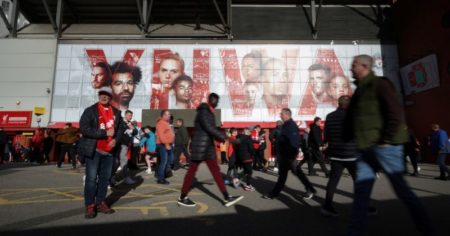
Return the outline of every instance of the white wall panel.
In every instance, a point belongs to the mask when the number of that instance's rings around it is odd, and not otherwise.
[[[46,113],[41,118],[40,126],[47,126],[49,119],[53,86],[54,71],[57,46],[57,41],[53,39],[0,39],[0,110],[5,111],[31,111],[37,106],[46,108]],[[37,127],[36,116],[33,115],[32,127]]]

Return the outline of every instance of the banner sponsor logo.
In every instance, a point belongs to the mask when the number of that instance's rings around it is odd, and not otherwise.
[[[1,119],[0,123],[0,127],[23,128],[27,128],[31,127],[32,115],[32,111],[0,111],[0,115]]]

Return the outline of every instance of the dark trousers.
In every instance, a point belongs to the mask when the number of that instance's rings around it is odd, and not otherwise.
[[[66,153],[68,153],[69,159],[71,162],[73,167],[76,167],[76,161],[75,157],[74,148],[73,144],[61,143],[60,147],[60,151],[58,161],[58,166],[62,166],[61,165],[64,161],[64,160]]]
[[[253,172],[252,167],[252,162],[247,162],[249,163],[243,163],[242,165],[244,170],[245,180],[247,185],[250,186],[251,184],[252,170]]]
[[[337,186],[342,175],[344,169],[347,169],[349,173],[353,180],[354,181],[356,177],[356,162],[354,161],[333,161],[332,159],[331,164],[330,177],[327,184],[326,189],[326,193],[325,206],[331,206],[333,199],[334,194],[337,188]]]
[[[236,156],[234,152],[230,157],[228,163],[227,177],[231,180],[231,179],[236,177],[237,175],[236,158]]]
[[[224,182],[220,172],[220,168],[216,160],[217,159],[209,159],[211,160],[206,160],[204,161],[207,165],[219,189],[223,194],[226,199],[228,196]],[[194,178],[199,166],[203,161],[191,161],[187,172],[184,179],[183,184],[181,191],[181,195],[182,197],[187,196],[188,193],[192,184],[193,178]]]
[[[446,158],[448,154],[446,153],[439,153],[437,157],[437,164],[439,165],[440,173],[440,177],[446,177],[446,176],[450,177],[450,170],[447,166],[445,162]]]
[[[180,166],[180,157],[182,152],[186,159],[186,163],[189,163],[190,161],[190,154],[189,154],[187,149],[185,145],[176,145],[174,148],[174,154],[173,167],[174,169],[178,169]]]
[[[44,149],[43,154],[43,158],[44,160],[42,161],[47,161],[49,164],[50,160],[50,155],[49,155],[51,151],[52,150],[48,150]]]
[[[314,164],[311,154],[310,150],[307,150],[303,152],[304,154],[304,158],[300,161],[299,165],[300,167],[305,163],[307,163],[308,167],[308,174],[314,174],[314,172],[315,172],[313,168]]]
[[[291,170],[293,174],[295,174],[299,179],[305,187],[306,191],[310,192],[315,193],[316,191],[308,179],[297,164],[298,164],[295,158],[295,157],[290,158],[288,159],[285,157],[280,157],[279,162],[279,176],[276,184],[274,188],[271,192],[270,194],[276,196],[278,196],[280,192],[281,192],[285,185],[287,178],[288,171]]]
[[[329,175],[329,173],[328,169],[327,169],[325,164],[325,160],[323,156],[321,150],[320,152],[319,148],[312,148],[311,151],[311,157],[313,162],[312,166],[313,164],[314,166],[315,162],[319,163],[320,166],[322,170],[325,174],[325,175]]]
[[[254,149],[254,155],[253,168],[256,169],[262,169],[264,168],[265,160],[263,155],[263,151],[262,151],[258,149]]]
[[[131,149],[131,157],[129,161],[128,162],[128,166],[133,169],[138,167],[137,166],[138,159],[140,152],[140,147],[138,146],[132,146]]]
[[[228,163],[227,157],[226,156],[226,152],[221,151],[221,163],[224,164]]]
[[[84,195],[85,205],[95,204],[99,204],[105,200],[107,193],[107,188],[111,174],[113,159],[111,154],[100,153],[96,151],[93,157],[85,157],[86,163],[86,177],[84,191]]]
[[[5,144],[4,143],[0,143],[0,163],[2,163],[7,160],[6,156],[4,152],[5,148]]]
[[[411,152],[405,153],[405,172],[407,169],[406,156],[409,156],[411,163],[413,167],[413,173],[418,173],[418,162],[420,159],[420,152],[413,151]]]

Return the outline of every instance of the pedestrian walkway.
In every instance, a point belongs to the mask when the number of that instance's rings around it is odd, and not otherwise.
[[[182,233],[186,235],[224,235],[340,235],[345,232],[349,217],[352,198],[352,180],[347,174],[341,181],[335,196],[335,209],[340,212],[341,218],[323,218],[320,213],[320,207],[324,202],[326,179],[322,176],[309,178],[318,192],[311,200],[302,199],[303,187],[296,178],[288,178],[285,190],[278,199],[270,200],[262,199],[261,195],[270,191],[277,179],[274,172],[254,172],[254,192],[246,191],[228,186],[231,195],[244,195],[246,198],[233,207],[227,208],[222,205],[222,196],[209,173],[205,165],[201,165],[190,196],[198,205],[194,208],[177,207],[176,202],[186,170],[182,169],[175,172],[170,185],[158,185],[153,175],[147,175],[144,168],[134,173],[137,183],[132,186],[121,184],[110,190],[108,199],[116,213],[109,215],[100,215],[90,220],[84,219],[83,191],[83,169],[72,170],[70,165],[57,168],[53,165],[33,165],[12,163],[0,166],[0,235],[85,235],[89,232],[94,232],[99,235],[132,235],[136,234],[173,235]],[[379,215],[368,218],[368,235],[418,235],[404,206],[398,201],[389,185],[385,175],[381,174],[375,185],[373,196],[374,204],[379,209]],[[421,164],[421,177],[406,177],[412,188],[428,208],[440,235],[448,235],[450,204],[450,181],[440,181],[432,179],[439,174],[436,165]],[[226,173],[226,166],[221,166],[222,173]],[[295,225],[295,228],[285,228],[284,225]]]

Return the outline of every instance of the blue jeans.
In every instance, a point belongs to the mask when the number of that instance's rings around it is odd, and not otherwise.
[[[439,153],[437,157],[437,164],[439,165],[440,173],[440,177],[446,177],[446,172],[447,173],[447,177],[448,175],[450,178],[450,171],[448,167],[446,165],[445,161],[448,154],[446,153]]]
[[[384,147],[374,146],[361,151],[361,155],[357,161],[357,169],[354,190],[354,201],[352,209],[351,218],[348,235],[363,235],[365,221],[369,204],[369,200],[376,176],[376,171],[382,169],[387,176],[393,187],[398,198],[408,207],[417,228],[424,235],[437,235],[432,225],[431,221],[425,208],[409,187],[403,177],[404,170],[403,145],[389,145]]]
[[[158,168],[158,180],[161,181],[165,179],[166,178],[165,173],[166,175],[166,171],[170,170],[170,166],[173,160],[173,154],[172,150],[167,150],[164,144],[158,144],[158,150],[160,157],[160,162]]]
[[[86,175],[84,193],[85,205],[89,205],[94,203],[99,204],[106,199],[107,189],[111,175],[112,166],[113,162],[113,158],[111,154],[102,154],[96,151],[93,158],[87,157],[85,158],[86,162]]]

